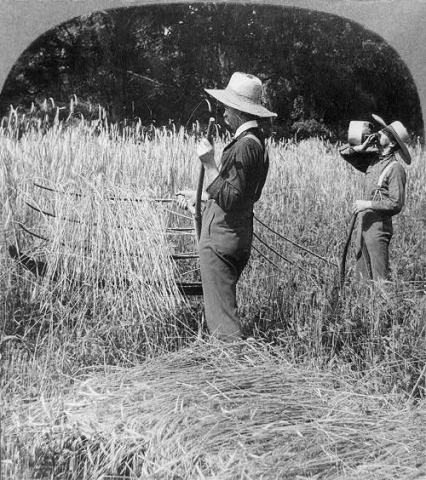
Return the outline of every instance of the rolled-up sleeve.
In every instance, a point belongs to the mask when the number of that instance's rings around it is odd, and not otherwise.
[[[356,169],[364,173],[366,172],[373,158],[377,157],[377,153],[369,152],[362,152],[364,153],[357,152],[349,145],[348,145],[338,150],[342,158]]]
[[[218,205],[225,211],[234,209],[247,193],[247,179],[256,167],[259,158],[263,158],[263,153],[261,147],[254,141],[250,139],[245,139],[235,143],[230,151],[226,153],[222,162],[224,166],[219,175],[207,188],[206,190],[210,198],[215,200]]]

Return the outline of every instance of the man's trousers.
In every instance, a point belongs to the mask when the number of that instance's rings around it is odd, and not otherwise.
[[[357,242],[357,253],[356,274],[358,279],[390,280],[389,251],[389,246],[393,233],[392,219],[390,216],[381,214],[377,212],[372,212],[366,211],[359,219]]]
[[[225,341],[232,341],[242,336],[241,325],[237,311],[236,286],[241,274],[249,259],[253,235],[253,216],[252,209],[234,212],[224,212],[213,200],[209,200],[203,213],[201,234],[199,246],[200,265],[203,290],[206,322],[211,334]]]

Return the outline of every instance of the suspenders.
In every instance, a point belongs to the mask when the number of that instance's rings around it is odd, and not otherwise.
[[[374,194],[373,199],[373,201],[382,199],[381,191],[380,190],[387,175],[394,166],[396,165],[397,161],[393,160],[385,167],[380,175],[377,183],[377,187]],[[379,196],[379,198],[375,197]]]
[[[264,163],[266,163],[268,154],[266,146],[264,147],[261,142],[260,139],[253,134],[251,133],[249,133],[245,135],[245,138],[250,138],[256,141],[262,149],[264,153]],[[255,191],[255,198],[257,197],[259,193],[259,189],[263,188],[264,183],[261,185],[258,184]]]
[[[397,160],[393,160],[384,168],[380,176],[379,177],[377,185],[379,189],[380,188],[381,188],[383,184],[383,182],[386,177],[386,176],[397,162],[395,161]]]
[[[263,150],[264,148],[261,142],[258,137],[257,137],[253,134],[252,133],[248,133],[244,138],[250,138],[254,140],[260,145]]]

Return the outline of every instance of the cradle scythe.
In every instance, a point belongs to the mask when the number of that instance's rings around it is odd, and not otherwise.
[[[194,221],[197,241],[199,241],[201,233],[202,220],[201,209],[201,202],[203,187],[205,170],[203,165],[201,165],[200,170],[196,192],[195,207]],[[215,121],[215,117],[210,117],[209,120],[206,136],[211,144],[212,138],[212,131]],[[211,114],[211,107],[210,103],[206,98],[209,107],[209,111]]]
[[[349,227],[348,235],[346,241],[343,251],[340,266],[340,288],[343,288],[345,280],[345,274],[346,260],[347,254],[351,239],[352,234],[355,224],[357,218],[357,214],[355,212],[352,216],[351,221]]]

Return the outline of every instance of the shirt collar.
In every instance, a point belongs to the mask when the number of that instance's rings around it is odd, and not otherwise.
[[[379,161],[384,162],[390,160],[395,157],[394,152],[392,152],[385,155],[380,155],[379,157]]]
[[[251,120],[249,121],[244,123],[238,127],[235,133],[234,138],[236,138],[246,131],[253,128],[257,128],[258,127],[258,123],[257,120]]]

